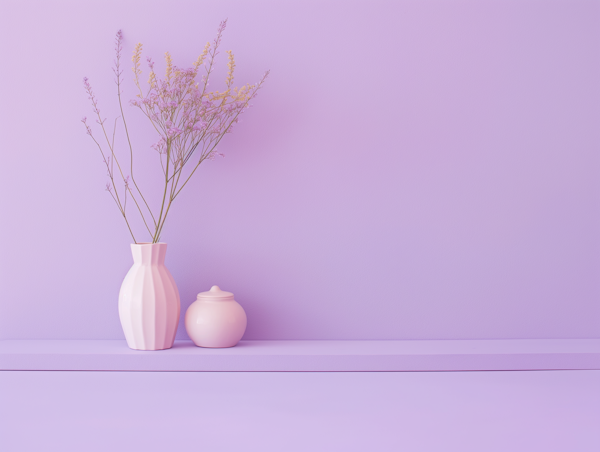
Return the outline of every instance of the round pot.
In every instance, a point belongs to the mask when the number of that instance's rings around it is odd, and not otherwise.
[[[241,305],[235,301],[232,293],[223,291],[217,286],[213,286],[209,291],[198,294],[197,300],[190,305],[185,316],[185,325],[189,336],[196,345],[201,347],[218,348],[233,347],[240,341],[246,329],[247,319],[245,312]]]

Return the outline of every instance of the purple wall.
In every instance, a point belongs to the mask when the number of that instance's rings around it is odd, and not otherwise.
[[[267,68],[273,72],[264,89],[235,131],[220,147],[226,158],[207,163],[177,203],[162,239],[169,244],[167,262],[180,288],[183,309],[214,283],[234,293],[250,317],[246,339],[560,338],[600,336],[600,5],[594,1],[394,1],[382,2],[187,1],[5,2],[0,7],[0,45],[3,60],[0,89],[1,180],[0,338],[122,338],[116,303],[120,283],[131,263],[128,234],[104,186],[107,178],[98,154],[78,119],[91,111],[80,80],[88,75],[109,122],[116,116],[112,65],[114,32],[122,27],[125,37],[127,94],[133,95],[128,58],[138,40],[157,61],[169,49],[177,65],[189,65],[212,37],[220,20],[230,18],[222,46],[236,53],[239,83],[256,81]],[[156,172],[156,153],[147,147],[155,139],[144,120],[128,107],[141,167]],[[143,184],[154,194],[159,187],[144,179]],[[178,338],[187,337],[181,324]]]

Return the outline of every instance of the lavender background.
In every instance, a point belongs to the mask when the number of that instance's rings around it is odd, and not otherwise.
[[[78,119],[92,113],[80,80],[88,75],[109,123],[117,116],[112,71],[114,33],[122,27],[125,37],[127,93],[133,95],[128,58],[138,40],[156,61],[169,49],[177,65],[191,65],[224,17],[229,19],[214,89],[221,89],[228,48],[236,54],[238,83],[257,81],[266,69],[272,70],[268,83],[232,135],[219,148],[227,157],[206,164],[176,203],[162,239],[169,244],[167,263],[179,286],[183,312],[199,292],[215,284],[234,293],[250,317],[245,339],[358,339],[583,338],[600,337],[600,133],[600,5],[594,1],[204,1],[3,1],[0,7],[0,43],[3,62],[0,89],[0,205],[3,246],[0,255],[0,339],[122,339],[117,310],[118,288],[131,263],[128,232],[104,187],[106,178],[99,155]],[[128,108],[142,170],[156,174],[158,160],[149,146],[156,138],[133,108]],[[188,338],[181,323],[178,338]],[[159,189],[141,181],[153,194]]]

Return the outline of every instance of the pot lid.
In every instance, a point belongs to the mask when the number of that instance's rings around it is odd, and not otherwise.
[[[205,292],[199,293],[197,297],[198,299],[202,298],[209,299],[218,299],[222,300],[229,299],[233,299],[233,293],[229,292],[223,291],[216,285],[213,285],[210,290]]]

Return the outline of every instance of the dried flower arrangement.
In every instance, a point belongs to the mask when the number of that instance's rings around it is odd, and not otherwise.
[[[174,66],[169,52],[165,53],[166,67],[165,79],[159,79],[154,70],[154,63],[151,58],[147,58],[149,73],[148,88],[144,91],[140,83],[142,43],[136,45],[132,59],[135,84],[139,92],[129,104],[140,109],[149,120],[160,138],[151,148],[158,152],[163,174],[164,190],[158,216],[153,212],[136,181],[133,172],[133,148],[125,117],[122,98],[122,70],[121,61],[123,34],[119,29],[115,41],[116,58],[113,69],[115,73],[119,108],[130,156],[128,175],[115,154],[114,140],[118,117],[115,121],[112,138],[108,132],[99,110],[98,103],[88,79],[84,77],[84,88],[91,101],[103,138],[97,141],[85,116],[82,120],[88,134],[97,145],[107,169],[109,178],[106,189],[113,198],[126,223],[134,242],[137,243],[127,216],[127,197],[132,199],[154,244],[158,242],[173,202],[191,178],[201,163],[218,155],[216,147],[226,133],[230,133],[240,114],[247,109],[268,75],[268,70],[257,84],[233,87],[235,60],[232,52],[228,51],[228,70],[225,92],[208,92],[207,88],[226,24],[226,19],[219,26],[215,40],[206,44],[203,51],[191,68],[185,69]],[[200,69],[204,69],[201,80],[196,82]],[[183,175],[184,167],[192,168],[189,174]],[[120,196],[118,186],[124,192]],[[100,141],[107,141],[103,146]]]

